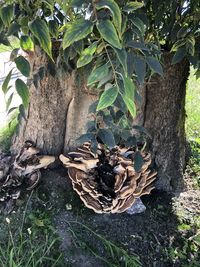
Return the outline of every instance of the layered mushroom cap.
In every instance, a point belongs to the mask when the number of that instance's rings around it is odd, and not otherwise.
[[[76,151],[68,153],[67,156],[60,155],[60,159],[68,170],[68,174],[72,182],[73,188],[87,207],[98,213],[122,213],[132,206],[136,199],[142,195],[149,194],[154,187],[152,184],[156,177],[156,172],[150,169],[151,159],[151,155],[146,152],[140,152],[143,159],[143,163],[141,169],[137,172],[134,167],[134,158],[136,153],[136,149],[117,146],[111,150],[106,149],[103,145],[99,144],[96,154],[91,151],[90,143],[84,143],[82,146],[78,147]]]
[[[53,156],[39,155],[40,151],[32,142],[28,141],[27,140],[18,155],[14,157],[9,156],[5,155],[0,155],[0,202],[4,202],[15,199],[19,198],[21,193],[22,189],[31,190],[37,185],[41,177],[40,168],[47,168],[47,166],[55,161],[55,157]]]

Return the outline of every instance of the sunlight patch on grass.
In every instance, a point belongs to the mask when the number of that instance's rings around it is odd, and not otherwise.
[[[13,135],[14,134],[18,123],[17,116],[18,112],[15,112],[9,120],[7,124],[4,126],[0,128],[0,151],[4,152],[8,152],[10,148],[11,144],[11,140]]]
[[[188,139],[192,139],[196,138],[200,136],[200,79],[196,80],[196,76],[194,75],[195,71],[194,69],[191,69],[191,73],[188,81],[186,97],[186,115],[187,113],[186,122],[186,131],[187,137]]]

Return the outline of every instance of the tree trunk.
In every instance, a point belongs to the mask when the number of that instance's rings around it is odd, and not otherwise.
[[[31,82],[30,89],[30,104],[27,113],[27,120],[22,120],[18,133],[14,138],[12,148],[14,152],[18,152],[25,140],[32,140],[45,153],[57,155],[64,152],[77,145],[76,140],[79,136],[85,132],[86,123],[88,119],[88,108],[90,104],[96,100],[97,96],[91,94],[86,86],[84,78],[81,78],[81,84],[77,71],[65,72],[57,63],[55,75],[51,75],[47,70],[44,77],[39,83],[37,89]],[[185,164],[185,99],[186,83],[189,72],[189,64],[187,60],[175,65],[171,65],[171,55],[166,52],[163,57],[164,76],[154,75],[146,87],[142,89],[143,103],[142,108],[136,119],[139,124],[147,128],[152,137],[152,150],[158,172],[159,178],[157,182],[157,187],[167,191],[181,189],[183,182],[183,172]],[[35,75],[42,66],[46,67],[49,63],[45,54],[43,54],[38,48],[30,60],[32,68],[32,73]]]
[[[186,59],[175,65],[171,65],[172,55],[169,53],[163,53],[163,59],[164,76],[154,75],[147,84],[147,86],[142,88],[143,103],[142,108],[143,109],[138,116],[138,120],[149,132],[152,138],[152,150],[158,172],[157,188],[167,191],[180,191],[183,187],[183,173],[185,165],[185,105],[186,85],[189,74],[189,63]]]
[[[29,108],[27,112],[27,120],[22,119],[18,133],[14,136],[12,150],[16,154],[27,139],[34,142],[44,153],[58,155],[66,151],[71,147],[76,146],[76,139],[85,132],[86,123],[88,119],[88,108],[90,104],[96,100],[96,95],[90,94],[85,84],[84,78],[79,85],[77,71],[66,72],[57,63],[49,72],[50,66],[47,57],[40,49],[37,49],[29,59],[32,69],[32,75],[37,74],[41,67],[45,68],[44,78],[39,81],[37,88],[30,80],[30,101]],[[80,74],[79,76],[79,83],[80,83]]]

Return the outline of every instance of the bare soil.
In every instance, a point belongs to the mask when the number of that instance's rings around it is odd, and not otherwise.
[[[67,176],[67,171],[61,167],[58,169],[43,171],[43,176],[42,181],[34,192],[28,203],[26,196],[26,201],[18,200],[15,212],[10,215],[19,225],[21,210],[24,210],[24,204],[28,214],[35,210],[48,213],[53,224],[61,238],[61,246],[57,249],[63,251],[65,260],[63,266],[84,267],[124,266],[124,260],[116,255],[116,260],[115,265],[109,265],[105,260],[111,263],[113,260],[107,249],[105,249],[102,242],[92,231],[98,234],[105,239],[114,243],[119,247],[124,249],[131,255],[137,254],[140,258],[142,266],[165,267],[183,267],[199,267],[198,262],[200,262],[200,256],[199,252],[191,253],[190,250],[183,251],[185,244],[185,240],[194,234],[192,229],[190,232],[180,233],[179,224],[186,221],[190,222],[195,216],[200,215],[199,202],[200,198],[199,191],[193,191],[189,197],[186,192],[175,196],[169,195],[161,191],[154,190],[151,195],[142,197],[142,201],[146,205],[147,209],[143,214],[130,215],[126,213],[110,215],[108,214],[102,215],[96,214],[83,206],[76,193],[72,191],[70,180]],[[3,226],[1,217],[1,225],[0,238],[3,238]],[[90,227],[91,231],[85,227]],[[131,267],[135,265],[127,265]]]

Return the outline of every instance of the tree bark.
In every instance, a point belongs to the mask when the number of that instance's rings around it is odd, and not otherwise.
[[[153,75],[149,82],[145,87],[143,87],[141,92],[143,100],[142,109],[137,118],[137,121],[148,130],[152,138],[152,151],[158,173],[158,179],[156,184],[157,188],[167,191],[180,191],[183,187],[183,173],[185,166],[185,105],[186,85],[189,74],[189,62],[185,59],[175,65],[171,65],[172,55],[169,53],[164,53],[162,60],[164,72],[163,78],[159,75]]]
[[[78,76],[76,71],[66,72],[58,64],[54,65],[53,76],[48,69],[49,61],[46,55],[38,48],[37,48],[32,56],[29,56],[29,61],[32,67],[32,76],[37,73],[43,66],[45,70],[45,75],[36,88],[32,81],[29,80],[30,86],[30,102],[26,120],[22,119],[19,128],[18,133],[14,136],[12,150],[15,154],[18,152],[26,140],[32,140],[43,153],[58,155],[61,153],[65,152],[70,148],[76,146],[76,139],[85,132],[86,123],[88,119],[88,108],[91,103],[96,100],[96,95],[92,95],[88,90],[83,79],[81,81],[81,86],[78,82]],[[79,76],[79,83],[80,81],[80,74]]]
[[[13,141],[12,149],[15,153],[19,151],[25,140],[33,140],[43,153],[58,155],[69,150],[77,145],[76,140],[81,134],[85,133],[88,116],[88,106],[95,101],[97,96],[89,91],[83,76],[78,75],[77,71],[66,72],[56,63],[56,70],[54,76],[47,70],[44,77],[39,83],[37,89],[31,82],[30,89],[30,104],[27,113],[27,120],[22,120],[18,132]],[[183,172],[185,164],[185,100],[186,84],[189,73],[189,64],[187,60],[175,65],[171,65],[171,55],[165,52],[163,59],[164,76],[153,75],[149,82],[141,91],[143,102],[142,107],[136,119],[137,123],[147,128],[152,137],[152,151],[158,173],[157,188],[168,191],[181,189],[183,185]],[[42,66],[46,67],[49,63],[45,54],[36,48],[34,55],[29,59],[32,67],[32,73],[35,75]]]

